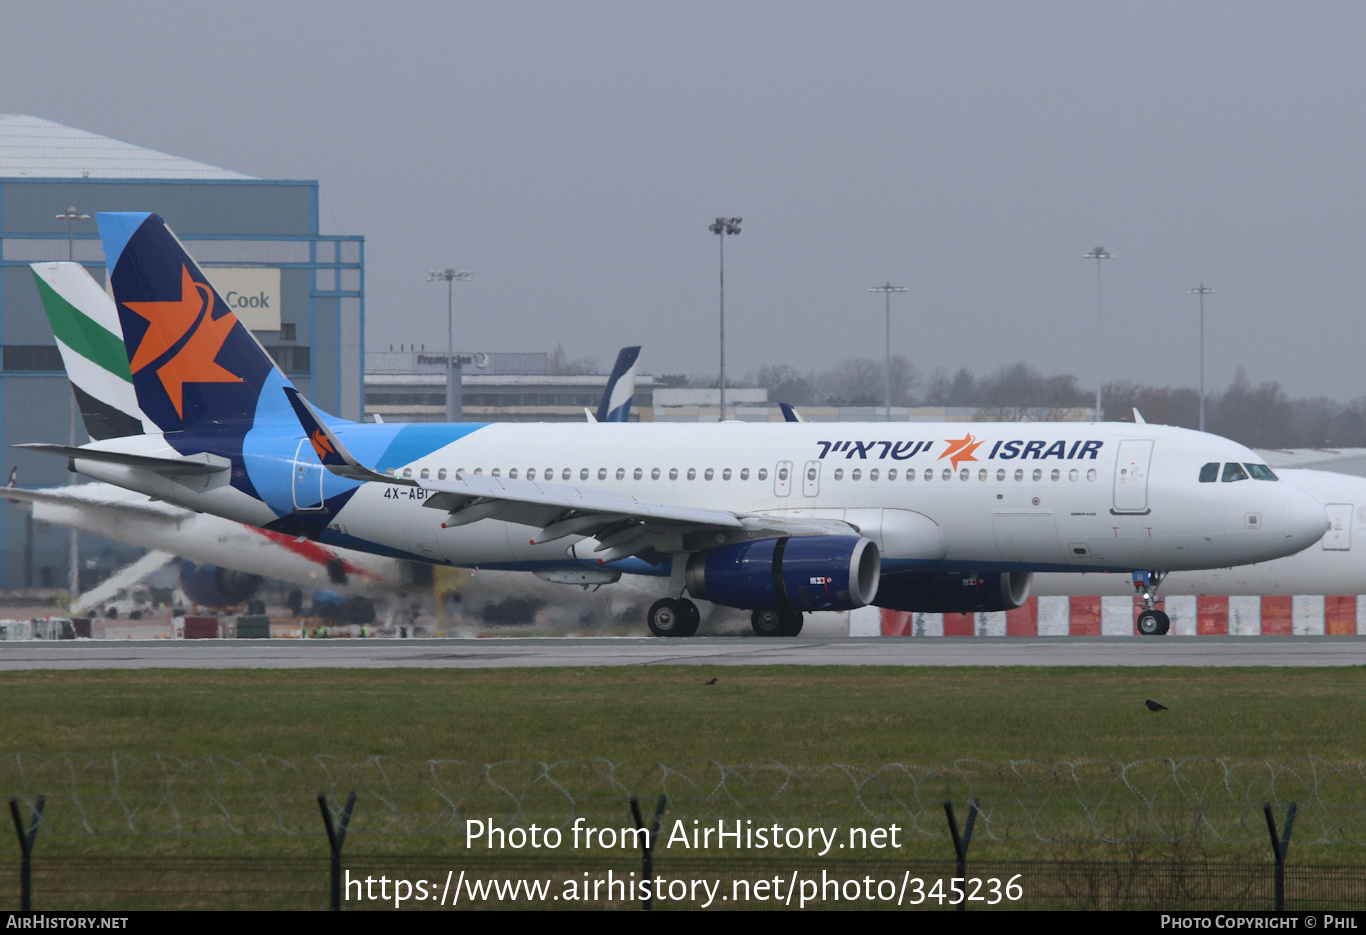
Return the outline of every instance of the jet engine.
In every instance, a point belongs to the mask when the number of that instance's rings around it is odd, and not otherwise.
[[[695,553],[688,558],[685,576],[688,592],[695,598],[733,607],[758,610],[788,608],[804,611],[846,610],[871,603],[879,591],[880,555],[875,542],[858,536],[819,536],[770,538],[737,543]]]
[[[179,577],[181,589],[189,600],[199,606],[215,608],[232,607],[248,602],[255,596],[264,579],[258,575],[246,573],[210,564],[200,565],[182,560]]]
[[[1032,572],[1018,573],[902,573],[883,576],[873,603],[880,607],[906,612],[947,613],[995,612],[1018,608],[1028,599],[1032,581]]]

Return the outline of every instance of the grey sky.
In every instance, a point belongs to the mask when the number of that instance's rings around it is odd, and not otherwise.
[[[1202,280],[1219,292],[1207,303],[1209,384],[1222,387],[1241,362],[1253,380],[1278,379],[1293,393],[1355,397],[1366,389],[1353,347],[1361,346],[1366,147],[1361,110],[1366,5],[1341,3],[685,3],[7,3],[0,112],[29,113],[259,176],[321,180],[324,230],[367,237],[368,346],[444,341],[445,288],[423,281],[431,267],[472,268],[475,281],[457,287],[458,344],[476,350],[564,349],[609,364],[617,346],[641,342],[648,372],[716,371],[716,238],[705,227],[718,213],[745,217],[743,234],[727,239],[728,371],[781,362],[819,369],[842,357],[882,354],[882,298],[865,290],[888,279],[911,290],[894,298],[893,345],[922,368],[967,366],[981,372],[1019,359],[1094,381],[1095,271],[1081,255],[1100,243],[1119,257],[1106,265],[1106,377],[1194,385],[1197,373],[1195,300],[1184,293]]]

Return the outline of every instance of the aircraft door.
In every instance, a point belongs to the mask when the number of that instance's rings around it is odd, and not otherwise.
[[[1351,550],[1351,529],[1353,518],[1354,508],[1352,504],[1337,504],[1332,503],[1324,505],[1330,521],[1330,527],[1321,540],[1322,550]]]
[[[803,494],[807,497],[814,497],[818,495],[819,490],[821,463],[818,459],[806,462],[803,474]]]
[[[1125,439],[1119,445],[1114,479],[1113,512],[1143,514],[1149,512],[1148,499],[1148,478],[1154,442],[1150,439]]]
[[[317,510],[323,508],[323,494],[322,489],[324,468],[318,460],[307,438],[299,440],[294,461],[293,476],[293,503],[296,510]]]
[[[774,475],[774,491],[776,497],[787,497],[791,491],[792,461],[781,461],[776,464]]]

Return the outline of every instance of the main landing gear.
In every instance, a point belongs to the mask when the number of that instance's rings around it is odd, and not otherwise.
[[[789,609],[776,609],[754,610],[751,615],[751,626],[756,635],[763,637],[787,636],[792,637],[799,635],[803,626],[804,618],[801,610]]]
[[[700,624],[700,613],[694,602],[684,599],[663,598],[651,605],[647,614],[648,626],[653,635],[661,637],[690,637],[696,633]]]
[[[1158,591],[1168,572],[1154,570],[1133,573],[1133,582],[1141,604],[1141,609],[1135,624],[1139,634],[1145,636],[1158,636],[1168,634],[1170,627],[1170,617],[1164,612],[1157,609],[1155,605],[1160,602]]]

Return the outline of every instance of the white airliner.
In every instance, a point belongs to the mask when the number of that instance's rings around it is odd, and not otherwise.
[[[1268,561],[1312,546],[1329,526],[1319,502],[1267,469],[1248,448],[1215,436],[1164,426],[1102,423],[964,424],[356,424],[321,415],[301,397],[233,314],[158,216],[100,214],[100,228],[139,407],[157,430],[73,447],[47,444],[25,446],[67,456],[80,473],[192,509],[327,544],[441,564],[614,576],[624,572],[668,578],[670,595],[651,607],[648,623],[657,635],[688,635],[697,629],[697,608],[685,595],[752,611],[752,625],[761,635],[794,634],[806,611],[847,609],[868,604],[904,610],[1004,610],[1025,600],[1034,571],[1112,571],[1149,576],[1149,600],[1165,573]],[[1164,615],[1148,606],[1139,629],[1160,633]]]

